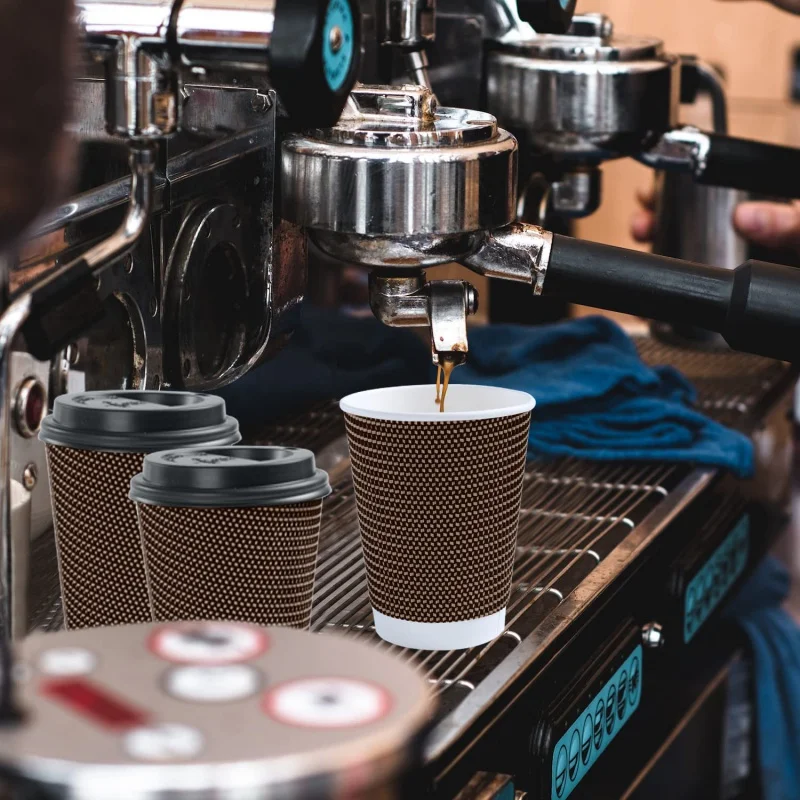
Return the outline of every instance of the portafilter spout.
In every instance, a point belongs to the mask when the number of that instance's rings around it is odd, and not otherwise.
[[[721,333],[733,348],[788,361],[800,357],[800,270],[752,261],[730,270],[555,235],[539,227],[513,222],[516,208],[516,141],[490,115],[456,109],[439,109],[422,87],[370,87],[355,105],[363,110],[342,120],[336,128],[289,139],[283,149],[284,216],[310,230],[318,245],[336,258],[380,269],[372,282],[372,307],[379,319],[391,325],[430,325],[435,361],[445,353],[467,353],[465,320],[477,297],[461,283],[425,284],[422,268],[455,261],[481,274],[528,284],[534,294],[557,294],[572,302],[672,322],[678,320]]]
[[[387,273],[374,271],[370,274],[369,285],[370,306],[377,319],[391,327],[426,327],[430,329],[432,358],[434,364],[438,366],[448,361],[457,365],[464,362],[468,353],[467,317],[478,312],[478,294],[472,285],[463,280],[447,280],[426,282],[425,271]]]

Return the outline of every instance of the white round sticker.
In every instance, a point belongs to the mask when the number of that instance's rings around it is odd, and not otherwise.
[[[41,672],[50,676],[63,677],[86,675],[93,671],[97,663],[97,658],[92,652],[83,648],[73,647],[65,647],[45,651],[39,656],[38,665]]]
[[[257,627],[233,623],[217,622],[199,622],[178,627],[163,627],[154,633],[150,641],[150,648],[154,654],[168,661],[187,664],[210,665],[219,665],[236,663],[246,661],[261,655],[267,648],[268,642],[266,633]]]
[[[258,691],[260,684],[260,674],[252,667],[243,663],[217,666],[186,666],[173,668],[167,675],[166,687],[169,694],[179,699],[191,702],[222,702],[239,700],[253,695]]]
[[[203,744],[203,738],[201,733],[195,729],[184,725],[174,724],[157,724],[150,726],[136,728],[127,733],[124,740],[125,748],[129,755],[137,760],[162,762],[188,759],[194,757],[201,751]]]
[[[274,719],[283,723],[302,727],[326,729],[355,727],[379,721],[388,714],[392,705],[389,693],[382,687],[365,681],[336,677],[300,679],[283,683],[267,693],[264,702],[266,712]]]

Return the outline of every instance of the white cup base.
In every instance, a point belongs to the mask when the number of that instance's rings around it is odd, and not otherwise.
[[[415,649],[432,650],[446,650],[463,649],[484,644],[499,636],[505,628],[506,609],[478,619],[439,623],[428,623],[403,620],[383,614],[373,608],[373,613],[376,632],[383,640],[398,646]]]

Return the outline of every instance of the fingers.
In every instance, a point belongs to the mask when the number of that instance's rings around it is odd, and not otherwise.
[[[647,243],[652,241],[654,235],[655,225],[655,217],[652,212],[645,210],[639,210],[634,213],[631,219],[631,234],[635,241],[642,243]]]
[[[651,211],[655,211],[656,199],[656,195],[655,188],[652,186],[645,189],[637,188],[636,193],[636,197],[642,208]]]
[[[636,198],[641,207],[633,215],[631,219],[631,234],[635,241],[642,243],[648,243],[652,241],[654,235],[655,225],[655,217],[654,212],[656,201],[656,196],[654,187],[650,187],[646,189],[638,188],[636,191]]]
[[[763,246],[774,248],[800,248],[800,202],[785,204],[762,202],[747,202],[739,205],[734,214],[734,227],[744,237]]]

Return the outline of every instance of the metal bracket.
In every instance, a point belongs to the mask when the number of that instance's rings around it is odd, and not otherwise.
[[[462,261],[463,265],[476,272],[487,277],[509,280],[530,284],[534,294],[538,296],[542,293],[551,251],[553,234],[537,226],[521,223],[514,223],[489,234],[482,247],[473,254]]]
[[[478,298],[476,290],[467,281],[453,280],[426,282],[424,271],[413,274],[399,276],[370,273],[370,305],[377,319],[387,325],[394,327],[430,327],[433,363],[438,365],[444,356],[462,364],[468,352],[468,343],[466,318],[477,312]]]
[[[693,127],[687,126],[666,132],[651,149],[638,155],[637,160],[654,169],[661,170],[687,172],[692,173],[696,178],[700,178],[706,169],[708,156],[711,145],[709,135]]]

